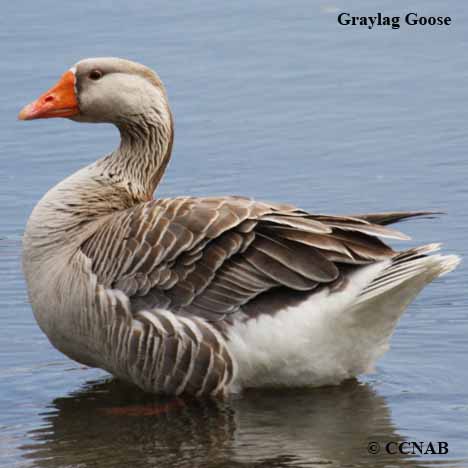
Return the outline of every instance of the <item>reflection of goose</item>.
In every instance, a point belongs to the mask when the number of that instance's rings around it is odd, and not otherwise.
[[[216,459],[231,441],[234,428],[232,411],[215,400],[187,401],[175,398],[157,398],[114,380],[101,383],[91,383],[82,390],[64,398],[54,400],[51,410],[43,415],[45,426],[32,432],[33,444],[23,448],[27,452],[24,456],[35,461],[37,465],[49,468],[68,466],[97,467],[156,467],[188,466],[203,466],[198,460]]]
[[[407,457],[382,453],[377,457],[366,454],[369,440],[392,441],[404,440],[393,427],[385,400],[374,392],[369,385],[350,381],[338,387],[288,391],[281,394],[257,390],[248,392],[242,397],[224,401],[208,401],[157,399],[114,381],[86,386],[82,391],[54,401],[51,409],[43,415],[44,426],[28,435],[34,442],[22,448],[24,457],[34,461],[34,466],[53,468],[66,466],[93,467],[108,467],[130,466],[134,467],[213,466],[245,467],[250,466],[274,467],[295,466],[371,466],[376,468],[390,465],[416,467],[416,461]],[[147,416],[141,416],[142,405],[147,407]],[[133,408],[139,408],[140,416],[133,415]],[[126,407],[128,415],[123,414]],[[165,411],[155,410],[162,407]]]
[[[24,238],[24,266],[30,298],[38,322],[55,346],[69,356],[85,364],[102,368],[149,391],[173,394],[188,393],[218,393],[238,387],[320,385],[334,383],[367,371],[384,351],[395,324],[407,305],[428,282],[456,267],[459,258],[452,256],[428,255],[438,248],[432,245],[397,253],[383,243],[378,237],[402,239],[404,235],[384,225],[423,213],[391,213],[350,217],[313,215],[288,205],[260,203],[242,197],[152,199],[152,195],[163,174],[170,157],[173,140],[173,125],[165,91],[158,75],[142,65],[119,59],[86,59],[65,73],[56,86],[21,111],[20,118],[69,117],[77,121],[114,123],[122,133],[118,150],[67,178],[45,195],[31,214]]]

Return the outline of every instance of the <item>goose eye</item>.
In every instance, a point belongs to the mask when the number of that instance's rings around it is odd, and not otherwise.
[[[103,73],[99,70],[92,70],[89,74],[89,78],[92,80],[96,81],[100,79],[103,75]]]

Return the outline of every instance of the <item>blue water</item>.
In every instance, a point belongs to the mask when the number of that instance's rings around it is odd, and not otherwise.
[[[416,221],[400,226],[415,239],[396,247],[443,241],[447,250],[466,257],[468,224],[467,154],[468,142],[468,7],[462,1],[414,1],[410,9],[429,15],[451,15],[452,26],[444,28],[367,29],[338,26],[336,18],[343,5],[327,0],[230,2],[110,1],[78,2],[17,0],[3,3],[0,24],[0,208],[0,466],[11,467],[223,466],[228,467],[337,466],[468,466],[467,264],[427,288],[403,317],[392,340],[392,348],[378,364],[375,373],[339,387],[288,392],[253,392],[222,402],[160,401],[113,381],[102,371],[82,368],[53,349],[33,320],[20,267],[20,240],[30,211],[46,190],[73,171],[111,150],[118,142],[118,132],[108,126],[78,124],[60,119],[26,123],[15,120],[19,109],[51,86],[70,65],[84,57],[113,55],[137,60],[156,69],[166,84],[176,122],[176,141],[171,165],[158,192],[160,196],[223,194],[243,194],[266,200],[290,202],[315,212],[346,213],[407,209],[434,209],[448,212],[441,219]],[[372,441],[447,441],[450,453],[444,455],[368,455],[367,446]],[[406,1],[376,2],[356,0],[348,10],[355,15],[403,15],[409,11]],[[119,408],[135,408],[123,415]],[[137,415],[143,405],[147,415]]]

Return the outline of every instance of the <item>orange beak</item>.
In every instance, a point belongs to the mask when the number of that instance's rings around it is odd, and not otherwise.
[[[25,106],[20,112],[18,116],[19,120],[28,120],[44,118],[61,117],[70,117],[79,113],[78,103],[75,91],[75,74],[70,70],[65,72],[55,86],[42,95],[35,101]]]

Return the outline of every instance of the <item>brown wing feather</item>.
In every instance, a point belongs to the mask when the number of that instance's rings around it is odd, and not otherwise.
[[[363,214],[353,215],[353,217],[361,219],[369,222],[374,224],[385,225],[391,224],[409,219],[416,217],[419,217],[431,219],[439,215],[446,214],[443,212],[421,211],[405,212],[399,211],[401,212],[389,212],[379,213]]]
[[[244,306],[246,310],[255,298],[278,288],[300,296],[300,291],[310,292],[322,284],[331,284],[339,280],[341,272],[395,255],[394,251],[377,237],[405,239],[405,235],[382,225],[407,217],[421,215],[413,213],[391,213],[380,215],[337,216],[313,215],[289,205],[276,205],[258,202],[241,197],[199,198],[182,198],[151,201],[113,216],[82,245],[82,252],[91,259],[93,272],[105,287],[120,289],[130,297],[133,311],[154,307],[166,308],[177,313],[198,315],[211,320],[221,320]]]

